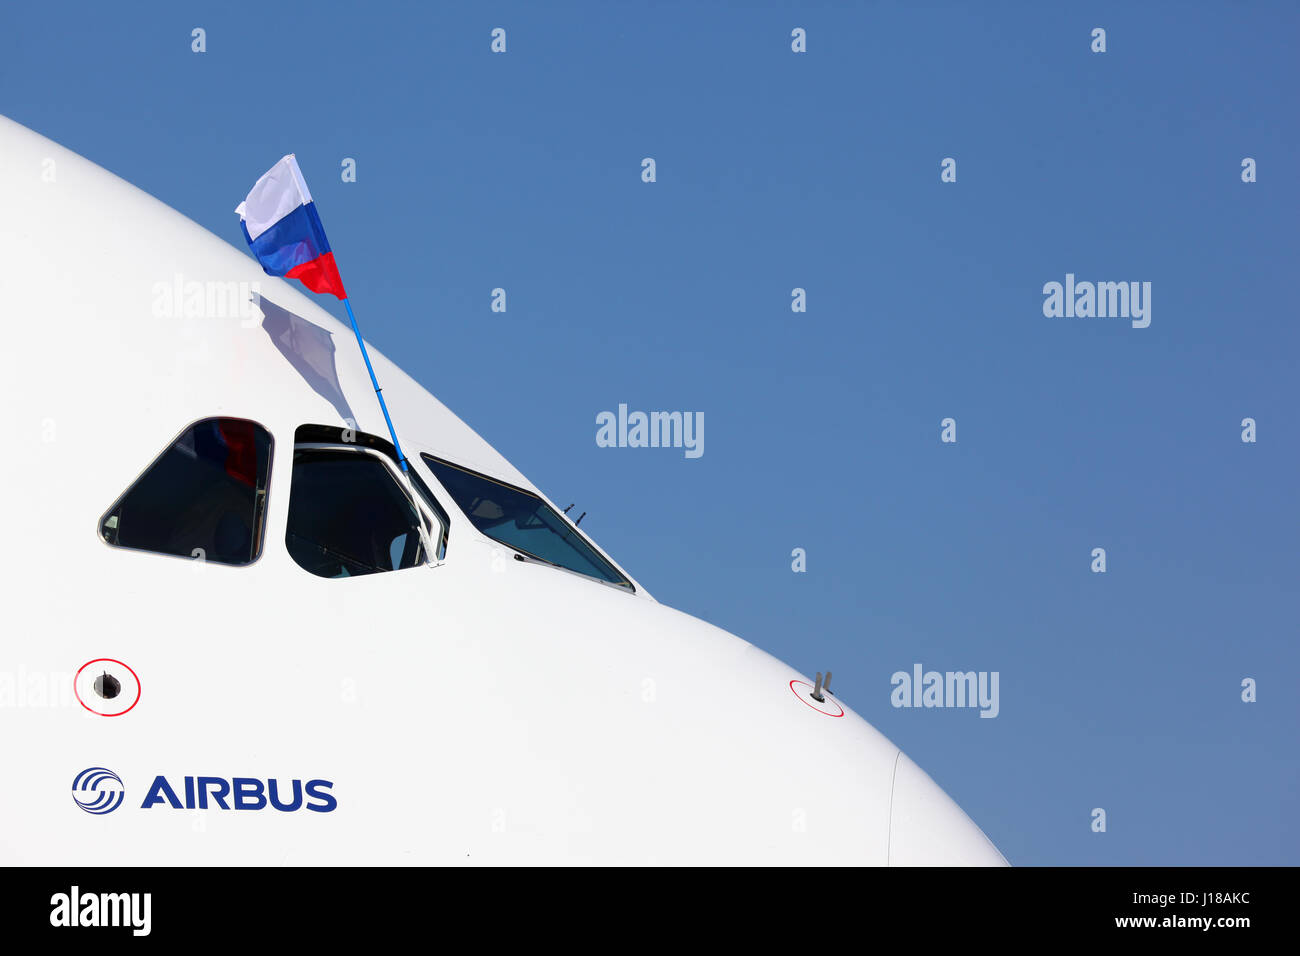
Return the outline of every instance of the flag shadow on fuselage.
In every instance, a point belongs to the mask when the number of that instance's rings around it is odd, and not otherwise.
[[[335,360],[336,349],[330,332],[275,304],[262,295],[257,298],[263,314],[262,326],[275,346],[314,391],[331,403],[346,424],[355,427],[356,419],[342,391]]]

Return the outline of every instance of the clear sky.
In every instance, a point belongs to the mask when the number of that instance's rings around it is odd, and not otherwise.
[[[582,525],[659,599],[729,629],[808,673],[832,668],[836,693],[894,741],[955,798],[1014,864],[1300,864],[1297,623],[1300,348],[1295,298],[1300,10],[1294,3],[941,4],[937,3],[315,3],[8,4],[0,17],[0,111],[109,168],[243,249],[234,205],[281,154],[297,152],[366,334],[554,498],[588,513]],[[924,669],[999,673],[999,712],[891,707],[892,673]],[[619,407],[704,414],[704,450],[597,447],[596,415]],[[1122,318],[1045,317],[1043,285],[1076,280],[1151,283],[1149,328]],[[1258,702],[1242,702],[1242,679],[1256,679]],[[341,182],[343,158],[356,159],[357,182]],[[1257,161],[1257,183],[1242,182],[1243,158]],[[1107,832],[1092,832],[1093,807],[1107,811]],[[790,50],[795,27],[806,29],[807,53]],[[942,419],[956,420],[956,443],[941,442]],[[956,182],[940,182],[943,159],[956,159]],[[807,572],[792,571],[792,549],[806,548]],[[506,289],[507,312],[490,311],[495,287]],[[191,52],[193,28],[206,30],[206,53]],[[1106,52],[1091,52],[1093,28],[1106,29]],[[490,52],[495,27],[506,30],[506,53]],[[794,288],[806,289],[807,312],[791,311]],[[1257,442],[1241,441],[1245,417],[1257,421]],[[643,158],[656,160],[656,182],[642,182]],[[1097,547],[1106,549],[1106,573],[1090,570]]]

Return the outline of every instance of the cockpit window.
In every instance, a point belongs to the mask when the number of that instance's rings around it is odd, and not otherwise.
[[[273,441],[266,429],[252,421],[233,418],[209,418],[188,427],[112,506],[101,522],[100,534],[109,545],[238,566],[252,564],[262,553],[266,498]]]
[[[534,493],[508,485],[424,453],[423,458],[434,475],[477,529],[489,537],[525,554],[565,569],[630,589],[632,584],[603,557],[553,509]]]
[[[360,448],[300,448],[295,449],[285,545],[294,561],[310,573],[329,579],[412,568],[425,562],[425,554],[417,510],[382,461]]]

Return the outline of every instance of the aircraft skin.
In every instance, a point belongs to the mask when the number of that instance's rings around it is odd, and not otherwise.
[[[542,495],[490,445],[376,349],[369,351],[406,456],[450,517],[445,556],[435,564],[342,579],[317,578],[294,562],[285,545],[295,434],[301,424],[341,425],[350,412],[360,433],[388,435],[353,334],[292,284],[266,276],[252,258],[121,179],[16,123],[0,117],[0,297],[5,317],[0,386],[13,436],[0,477],[6,509],[0,671],[12,675],[0,719],[6,762],[0,778],[0,863],[32,865],[421,864],[728,864],[1005,865],[986,836],[926,774],[832,693],[819,705],[807,697],[812,680],[733,634],[660,604],[629,574],[632,592],[516,555],[475,528],[420,457],[424,452]],[[242,568],[112,546],[99,533],[104,514],[188,425],[222,415],[257,422],[274,437],[261,556]],[[67,690],[81,666],[106,657],[130,667],[141,688],[135,706],[117,717],[94,714]],[[183,302],[160,308],[160,287],[194,283],[261,287],[254,316],[188,314]],[[295,810],[220,808],[217,792],[235,779],[318,784]],[[73,779],[89,768],[106,768],[119,777],[125,799],[111,813],[84,812],[72,795]],[[212,796],[206,811],[187,807],[186,777]],[[319,369],[319,351],[332,343],[334,369]],[[155,786],[161,775],[181,805]]]

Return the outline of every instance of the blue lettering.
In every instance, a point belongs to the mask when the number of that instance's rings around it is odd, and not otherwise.
[[[337,798],[330,792],[334,782],[323,779],[312,779],[305,784],[299,779],[292,779],[292,798],[285,802],[281,796],[282,784],[274,778],[264,781],[260,778],[184,777],[184,803],[165,776],[157,775],[152,783],[140,809],[146,809],[164,803],[175,809],[209,809],[209,799],[215,807],[225,810],[263,810],[270,806],[280,811],[290,812],[305,808],[317,812],[330,812],[338,808]]]
[[[199,809],[208,809],[208,786],[212,786],[213,791],[211,795],[216,804],[222,809],[230,809],[224,799],[230,791],[230,785],[224,778],[200,777],[196,780],[199,799]]]
[[[266,807],[267,802],[264,792],[264,786],[261,780],[254,778],[236,778],[232,779],[234,808],[238,810],[259,810]]]
[[[165,800],[175,809],[181,809],[182,806],[175,793],[164,776],[158,775],[155,779],[141,807],[143,810]]]
[[[292,781],[293,785],[293,802],[289,804],[282,804],[279,800],[277,779],[270,779],[269,784],[269,797],[271,805],[277,810],[286,811],[293,811],[299,809],[302,804],[302,798],[301,781],[296,779]]]
[[[330,793],[324,792],[332,788],[332,782],[324,780],[316,779],[308,782],[306,788],[308,795],[323,801],[321,805],[307,804],[307,809],[319,812],[329,812],[337,808],[337,800]]]

